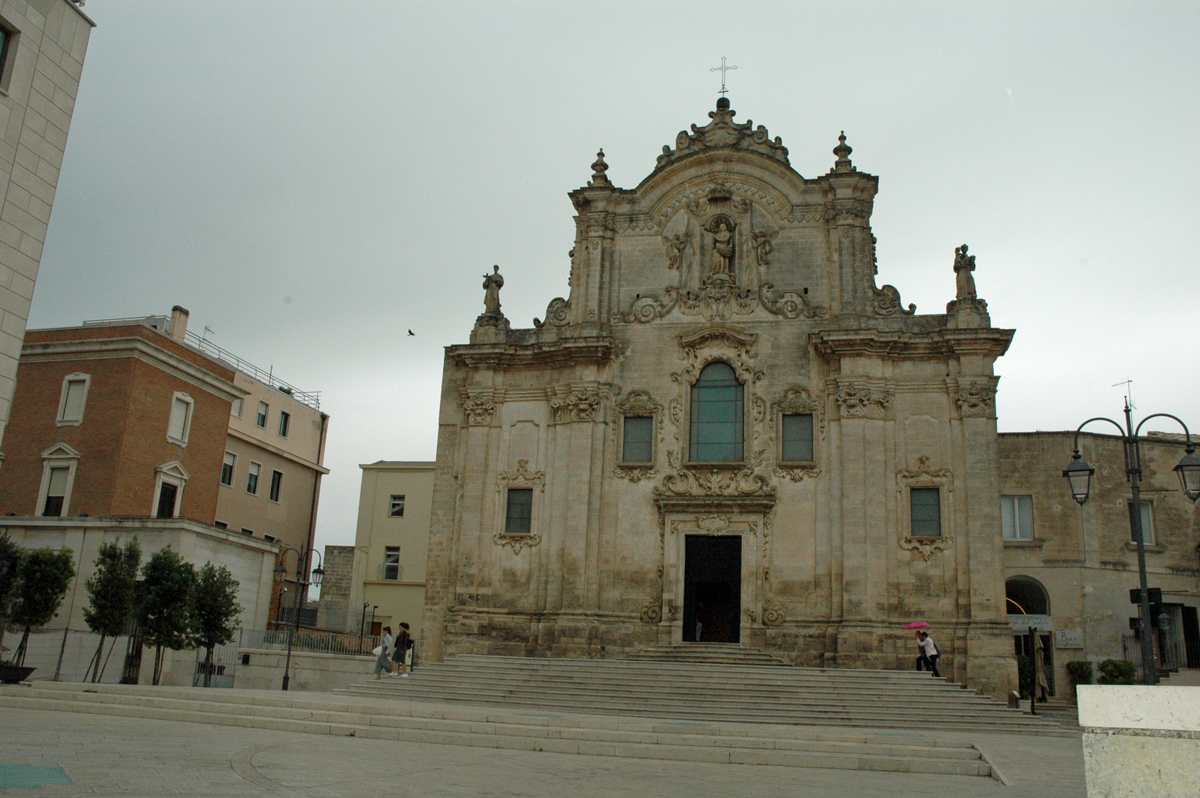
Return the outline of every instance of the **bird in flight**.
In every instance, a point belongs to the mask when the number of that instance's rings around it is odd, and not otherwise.
[[[415,333],[410,329],[408,329],[407,334],[408,332],[408,336],[415,336]]]

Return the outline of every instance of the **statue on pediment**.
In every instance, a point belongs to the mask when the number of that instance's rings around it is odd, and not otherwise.
[[[956,275],[956,300],[975,300],[977,297],[975,284],[972,273],[975,269],[975,257],[967,254],[969,247],[965,244],[955,249],[955,259],[953,268]]]
[[[485,291],[485,315],[489,316],[502,317],[500,307],[499,292],[505,282],[498,271],[499,267],[495,264],[493,273],[484,275],[483,287]]]
[[[734,268],[735,245],[734,238],[734,223],[725,217],[715,217],[707,227],[712,234],[712,274],[734,275]]]

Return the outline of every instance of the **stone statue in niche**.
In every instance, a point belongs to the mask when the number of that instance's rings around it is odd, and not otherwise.
[[[713,236],[712,274],[733,275],[735,248],[732,224],[726,217],[717,217],[709,224],[709,229]]]
[[[502,317],[500,306],[499,293],[504,283],[503,278],[498,271],[499,267],[495,264],[493,273],[484,275],[483,287],[485,291],[485,316]]]
[[[953,268],[956,275],[956,300],[977,300],[976,288],[972,273],[975,269],[975,257],[967,254],[969,247],[965,244],[955,250],[955,259]]]

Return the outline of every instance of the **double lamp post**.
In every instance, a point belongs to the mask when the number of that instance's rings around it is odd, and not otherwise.
[[[1129,508],[1132,538],[1136,546],[1140,586],[1139,607],[1139,632],[1141,641],[1143,682],[1148,685],[1158,684],[1158,677],[1155,652],[1152,636],[1150,605],[1141,514],[1140,483],[1142,476],[1142,463],[1139,442],[1140,429],[1148,421],[1155,418],[1171,418],[1183,427],[1185,438],[1185,455],[1174,469],[1186,496],[1194,503],[1200,496],[1200,456],[1195,455],[1195,448],[1186,425],[1175,416],[1164,413],[1153,414],[1143,419],[1135,428],[1132,419],[1131,407],[1127,400],[1124,409],[1124,425],[1105,417],[1092,418],[1080,425],[1075,434],[1072,461],[1062,475],[1068,479],[1074,499],[1082,506],[1089,497],[1091,479],[1096,470],[1082,459],[1079,449],[1079,436],[1083,428],[1094,421],[1104,421],[1116,426],[1120,433],[1124,451],[1126,477],[1131,485],[1132,496]]]
[[[323,561],[319,552],[315,549],[307,549],[297,550],[282,543],[278,566],[274,570],[274,582],[281,585],[288,573],[285,564],[286,552],[291,551],[297,555],[296,570],[296,585],[293,623],[289,626],[286,662],[281,690],[288,691],[290,679],[290,662],[294,635],[299,630],[301,594],[305,594],[308,585],[320,586],[325,572],[322,566]],[[302,580],[310,555],[317,555],[318,565],[313,569],[311,582]]]

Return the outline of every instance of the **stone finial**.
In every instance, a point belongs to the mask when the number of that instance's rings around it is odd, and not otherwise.
[[[604,159],[604,153],[601,148],[597,154],[597,159],[592,165],[593,173],[592,178],[589,182],[589,186],[606,186],[611,184],[605,173],[609,168]]]
[[[833,171],[837,172],[850,171],[856,171],[849,157],[852,153],[852,149],[846,142],[846,137],[844,131],[841,131],[839,138],[839,144],[832,151],[837,157]]]

